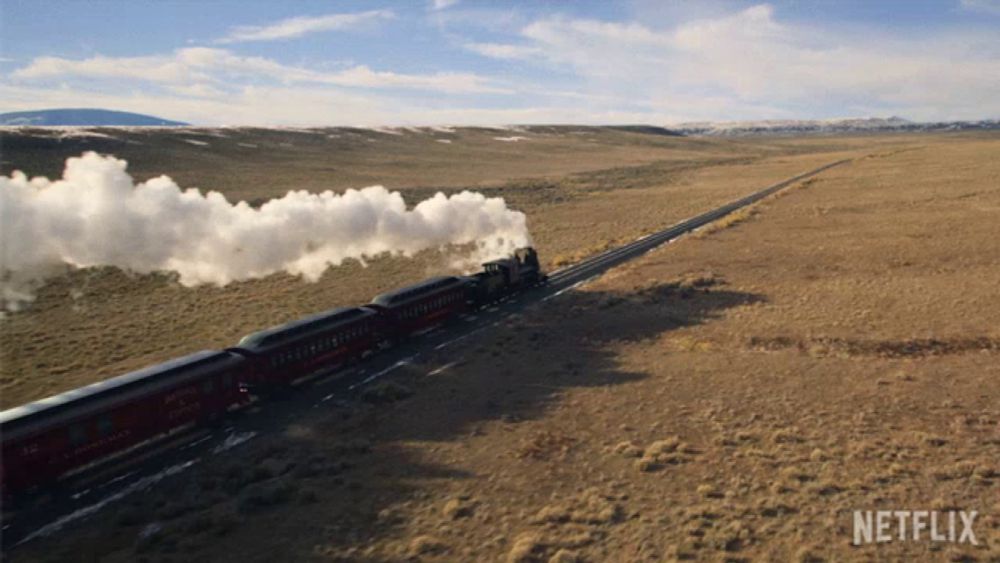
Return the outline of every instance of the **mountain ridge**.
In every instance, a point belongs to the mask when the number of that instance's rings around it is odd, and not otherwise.
[[[189,124],[183,122],[170,120],[154,116],[130,112],[92,108],[57,108],[51,109],[0,113],[0,126],[81,126],[88,127],[111,126],[184,126]]]
[[[682,122],[665,125],[640,124],[630,125],[617,124],[602,126],[618,130],[658,135],[721,136],[751,136],[897,132],[952,131],[1000,129],[1000,119],[986,119],[971,121],[916,122],[897,116],[885,117],[860,117],[821,119],[784,119],[729,121],[702,121]],[[0,113],[0,127],[42,128],[159,127],[178,127],[204,130],[229,129],[233,127],[200,126],[139,113],[91,108],[62,108],[54,109]],[[581,127],[577,125],[528,125],[495,127],[499,129],[524,130],[546,130],[563,127]],[[246,126],[255,129],[321,129],[338,128],[329,126],[305,127],[288,127]],[[377,127],[364,129],[402,131],[414,127]]]
[[[771,120],[700,122],[684,122],[665,126],[674,131],[686,135],[730,136],[821,134],[864,132],[906,132],[996,129],[1000,128],[1000,120],[992,119],[969,121],[916,122],[896,116],[885,118],[872,117],[854,118],[840,118],[816,120]]]

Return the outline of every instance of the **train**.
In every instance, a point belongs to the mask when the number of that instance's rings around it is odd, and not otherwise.
[[[33,492],[55,487],[95,466],[128,456],[130,452],[155,445],[170,437],[195,427],[213,425],[254,400],[275,395],[316,374],[333,373],[344,366],[362,360],[444,323],[546,281],[534,247],[523,247],[504,258],[484,263],[481,271],[465,276],[441,276],[376,296],[366,305],[334,309],[244,336],[235,346],[222,350],[206,350],[0,412],[0,486],[4,500],[12,501]]]

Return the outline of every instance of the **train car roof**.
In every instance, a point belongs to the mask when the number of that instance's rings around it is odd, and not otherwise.
[[[482,263],[483,267],[491,264],[495,264],[500,265],[506,267],[510,267],[514,259],[512,258],[501,258]]]
[[[395,306],[415,298],[457,285],[465,283],[464,279],[454,276],[442,276],[432,278],[416,284],[378,295],[372,301],[373,304],[385,307]]]
[[[254,351],[260,351],[325,330],[368,316],[377,314],[374,311],[360,307],[343,307],[316,314],[244,336],[239,342],[237,347]]]
[[[244,360],[236,355],[222,351],[210,351],[206,350],[175,359],[72,390],[0,412],[0,425],[5,434],[21,426],[60,413],[94,404],[105,398],[117,395],[135,387],[156,383],[170,383],[179,375],[186,375],[202,374],[208,368],[224,369],[238,364]]]

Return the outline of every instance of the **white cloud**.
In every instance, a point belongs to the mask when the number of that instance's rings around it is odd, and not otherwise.
[[[324,75],[323,79],[317,81],[346,86],[369,87],[396,87],[421,89],[457,93],[499,93],[510,94],[512,90],[496,86],[489,86],[486,80],[476,74],[464,73],[443,72],[425,75],[413,75],[374,71],[365,66],[361,65],[336,73]]]
[[[488,57],[507,60],[528,58],[540,52],[541,51],[535,47],[509,44],[491,43],[468,43],[464,45],[466,49]]]
[[[163,57],[159,56],[141,57],[114,57],[96,56],[88,59],[74,60],[57,57],[39,57],[32,60],[27,66],[17,69],[11,73],[11,78],[28,80],[72,76],[84,76],[98,78],[129,78],[155,82],[178,83],[211,79],[208,75],[198,71],[196,67],[178,57]]]
[[[175,85],[169,86],[169,90],[183,96],[209,98],[217,98],[225,95],[224,91],[211,85],[202,83],[194,83],[196,84]]]
[[[1000,113],[1000,35],[971,32],[926,34],[918,38],[898,38],[864,29],[829,31],[779,20],[770,5],[760,5],[714,18],[691,21],[670,28],[656,29],[639,24],[556,17],[534,21],[520,31],[535,59],[558,70],[569,71],[585,83],[582,89],[593,94],[620,95],[630,94],[656,108],[696,108],[690,119],[741,118],[740,110],[771,107],[776,113],[749,117],[782,117],[795,110],[836,107],[838,113],[849,114],[862,107],[878,113],[895,113],[919,119],[990,117]],[[700,103],[711,98],[712,104]]]
[[[961,0],[960,4],[963,9],[974,12],[985,13],[995,15],[1000,15],[1000,0]]]
[[[256,41],[270,41],[295,38],[312,33],[336,30],[342,30],[383,19],[390,19],[394,17],[394,13],[389,10],[373,10],[359,13],[333,14],[313,17],[298,17],[286,19],[264,26],[241,26],[233,28],[226,37],[219,39],[217,43],[230,43]]]
[[[443,10],[448,8],[457,4],[461,0],[432,0],[432,9],[437,10]]]
[[[12,78],[24,81],[51,79],[65,79],[70,77],[127,79],[190,88],[192,84],[200,84],[202,89],[211,83],[220,88],[224,85],[232,85],[234,79],[250,81],[265,79],[285,84],[312,83],[365,88],[397,88],[435,91],[449,93],[510,93],[509,89],[503,88],[476,74],[456,72],[442,72],[427,74],[408,74],[373,70],[366,66],[360,65],[339,71],[321,71],[298,66],[284,65],[269,58],[237,55],[225,49],[202,47],[178,49],[171,54],[140,57],[112,57],[98,56],[87,59],[69,59],[54,57],[40,57],[11,74]]]
[[[1000,116],[1000,36],[985,28],[931,28],[910,36],[871,27],[834,27],[786,20],[771,5],[763,4],[737,11],[713,8],[687,20],[647,18],[620,22],[557,16],[528,21],[525,14],[466,10],[439,11],[424,19],[443,27],[481,28],[503,21],[483,36],[500,38],[491,43],[474,36],[462,40],[445,30],[445,39],[481,56],[522,62],[498,77],[468,72],[398,72],[375,68],[369,60],[346,67],[290,65],[268,57],[244,55],[223,48],[195,47],[141,57],[38,58],[18,64],[0,85],[0,98],[12,109],[89,105],[149,113],[202,124],[309,125],[371,125],[551,123],[556,122],[603,123],[788,118],[894,114],[917,120],[992,118]],[[416,52],[411,58],[417,64],[425,63]]]

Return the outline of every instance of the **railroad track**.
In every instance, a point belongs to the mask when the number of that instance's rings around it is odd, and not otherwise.
[[[0,534],[0,551],[5,552],[23,542],[57,533],[63,526],[93,514],[131,494],[138,493],[163,480],[174,478],[202,460],[228,451],[251,439],[277,431],[286,423],[301,417],[302,412],[350,399],[368,384],[401,367],[418,363],[427,356],[440,354],[469,337],[492,327],[527,307],[556,297],[595,278],[610,269],[760,200],[784,188],[852,160],[843,159],[794,176],[712,210],[688,219],[619,247],[598,254],[550,274],[547,284],[534,290],[512,296],[458,322],[450,324],[367,361],[363,365],[312,380],[294,398],[265,405],[251,416],[239,416],[226,428],[213,431],[198,429],[182,439],[172,440],[171,447],[160,446],[155,454],[147,452],[142,460],[128,460],[112,467],[103,467],[35,506],[24,509],[13,515],[6,514]],[[431,371],[428,376],[447,369],[455,363],[452,357],[449,362]]]
[[[843,159],[794,176],[712,210],[680,222],[656,233],[644,236],[628,244],[595,255],[580,262],[554,272],[549,275],[549,284],[558,287],[558,291],[577,285],[600,274],[609,269],[681,236],[717,220],[733,212],[763,199],[795,183],[809,178],[834,167],[850,162],[853,159]],[[555,297],[555,293],[547,298]]]

